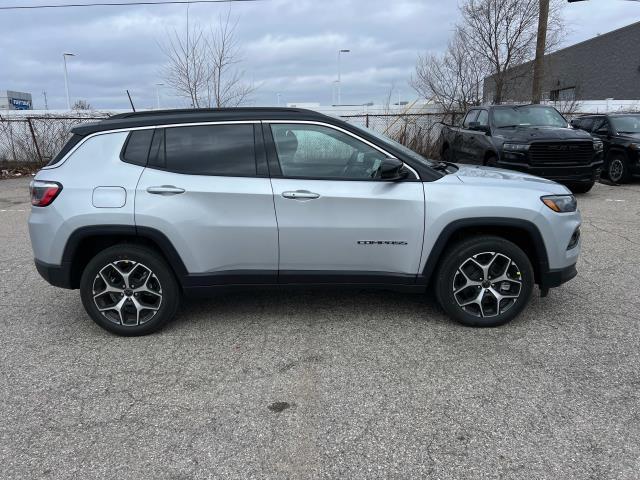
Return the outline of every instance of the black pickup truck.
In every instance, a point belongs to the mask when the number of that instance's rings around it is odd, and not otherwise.
[[[565,118],[554,107],[542,105],[502,105],[475,107],[467,111],[460,127],[444,126],[440,136],[440,156],[445,161],[493,166],[525,172],[562,183],[577,193],[588,192],[599,177],[603,162],[603,143],[586,132],[571,128]]]
[[[572,126],[589,132],[595,137],[603,141],[604,147],[604,173],[613,183],[626,183],[634,176],[640,176],[640,114],[635,113],[629,114],[611,114],[591,115],[578,117],[571,122]]]

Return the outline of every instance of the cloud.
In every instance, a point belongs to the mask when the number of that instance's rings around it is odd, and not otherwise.
[[[247,78],[259,86],[253,98],[256,105],[275,104],[277,92],[286,101],[330,103],[337,72],[337,50],[346,48],[352,51],[342,56],[341,72],[343,101],[353,103],[383,100],[393,82],[406,97],[414,95],[407,84],[419,52],[444,50],[458,16],[457,2],[450,0],[264,0],[257,2],[243,2],[231,4],[194,4],[189,9],[189,22],[208,28],[230,9],[232,16],[238,18],[237,34],[244,60],[241,67]],[[155,102],[155,84],[162,81],[162,68],[166,60],[159,46],[172,31],[183,32],[186,26],[187,10],[185,6],[131,6],[2,12],[3,33],[0,37],[0,51],[4,52],[0,71],[0,87],[31,92],[37,107],[43,105],[41,91],[47,90],[50,108],[63,108],[66,104],[61,52],[70,51],[78,55],[68,62],[71,96],[75,99],[84,98],[97,108],[128,108],[125,89],[130,89],[138,106],[152,106]],[[636,2],[608,2],[606,7],[595,2],[574,3],[565,9],[569,23],[578,34],[570,36],[568,44],[620,26],[638,12]],[[179,106],[185,104],[164,87],[162,94],[164,106]],[[26,0],[20,3],[40,4],[40,0]]]

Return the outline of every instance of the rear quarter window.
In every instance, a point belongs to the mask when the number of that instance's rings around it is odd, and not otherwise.
[[[154,133],[154,129],[146,129],[144,130],[135,130],[130,133],[126,141],[121,154],[122,161],[141,166],[146,166],[152,139]]]

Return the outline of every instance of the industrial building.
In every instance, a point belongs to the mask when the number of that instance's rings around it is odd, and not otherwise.
[[[544,56],[543,99],[551,101],[596,100],[614,99],[619,100],[640,100],[640,21],[627,26],[595,37]],[[502,97],[502,102],[531,102],[533,61],[509,69]],[[485,103],[493,103],[495,96],[495,83],[493,75],[484,79],[483,99]]]
[[[32,96],[30,93],[7,90],[0,90],[0,110],[33,110],[33,105]]]

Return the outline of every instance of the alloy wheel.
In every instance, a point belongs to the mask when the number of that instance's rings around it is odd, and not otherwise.
[[[157,277],[151,269],[141,263],[129,260],[119,260],[110,263],[100,269],[93,282],[93,300],[99,312],[112,323],[127,326],[137,326],[146,323],[156,315],[162,303],[163,297],[161,285]]]
[[[512,308],[519,298],[522,288],[522,278],[520,270],[514,261],[504,254],[495,252],[481,252],[463,261],[456,271],[453,280],[453,295],[458,306],[467,313],[481,318],[498,316]]]
[[[615,158],[611,160],[609,167],[609,177],[612,182],[618,183],[622,179],[624,170],[624,165],[622,160],[618,158]]]

